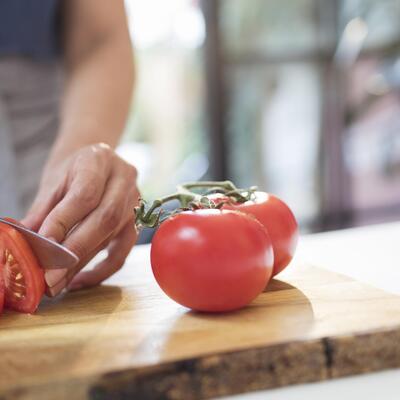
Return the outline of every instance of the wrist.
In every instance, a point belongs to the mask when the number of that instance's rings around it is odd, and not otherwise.
[[[44,170],[50,169],[62,163],[74,154],[83,148],[101,143],[104,143],[113,149],[114,149],[117,143],[117,140],[109,140],[109,135],[104,134],[104,136],[95,130],[89,132],[95,132],[95,134],[88,133],[88,130],[73,130],[73,135],[64,131],[64,133],[61,129],[51,151]]]

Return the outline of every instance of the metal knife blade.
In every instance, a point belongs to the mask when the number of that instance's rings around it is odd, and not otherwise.
[[[63,246],[48,239],[22,226],[20,226],[12,222],[0,218],[0,222],[11,226],[21,233],[22,233],[34,252],[42,268],[47,269],[57,269],[74,267],[79,261],[78,257],[72,252]]]

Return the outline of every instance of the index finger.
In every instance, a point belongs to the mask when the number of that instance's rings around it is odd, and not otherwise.
[[[95,173],[86,171],[74,178],[65,196],[54,208],[45,219],[39,231],[40,234],[46,237],[51,238],[57,242],[62,242],[72,228],[98,206],[104,192],[106,183],[106,178]]]

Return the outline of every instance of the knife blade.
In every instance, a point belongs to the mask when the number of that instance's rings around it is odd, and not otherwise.
[[[40,266],[45,269],[57,269],[74,267],[79,261],[78,257],[72,252],[63,246],[44,237],[35,232],[24,227],[4,219],[0,217],[0,223],[8,225],[12,227],[21,233],[27,241],[38,259]]]

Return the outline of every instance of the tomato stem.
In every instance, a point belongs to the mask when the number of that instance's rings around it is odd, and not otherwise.
[[[138,227],[150,227],[152,228],[158,226],[161,220],[162,215],[164,214],[164,210],[159,208],[164,204],[174,200],[178,200],[182,208],[182,204],[188,204],[195,199],[194,195],[182,193],[177,192],[159,199],[154,200],[150,207],[146,211],[146,203],[144,200],[140,200],[139,206],[135,208],[135,222]],[[160,209],[159,212],[155,210]]]
[[[249,200],[250,196],[257,190],[257,187],[252,187],[248,189],[239,189],[230,181],[224,181],[220,182],[216,181],[205,181],[201,182],[191,182],[183,184],[178,186],[178,192],[196,194],[189,189],[203,189],[210,188],[205,194],[206,195],[217,193],[221,193],[228,197],[232,198],[236,201],[241,203]]]
[[[177,187],[178,191],[190,191],[190,189],[199,189],[210,188],[223,190],[224,192],[229,191],[233,191],[237,190],[237,187],[230,181],[204,181],[200,182],[190,182],[182,184]]]
[[[242,203],[249,200],[252,195],[257,189],[255,186],[248,189],[239,189],[230,181],[204,181],[202,182],[191,182],[182,184],[177,187],[177,192],[173,194],[154,200],[150,207],[146,211],[146,202],[141,200],[139,206],[135,208],[135,213],[136,217],[135,222],[138,227],[149,227],[153,228],[157,226],[165,219],[180,212],[187,210],[192,210],[200,208],[221,208],[225,202],[216,204],[207,196],[214,193],[220,193],[227,197],[232,199],[236,202]],[[171,212],[167,213],[160,207],[164,204],[174,200],[178,200],[181,206]],[[203,189],[204,194],[194,192],[193,189]]]

